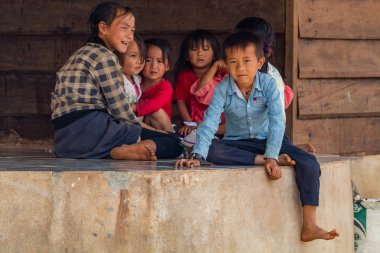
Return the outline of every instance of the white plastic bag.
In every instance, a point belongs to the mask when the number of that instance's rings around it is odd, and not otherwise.
[[[359,195],[356,195],[354,203],[354,245],[355,253],[380,253],[380,199],[361,199]]]

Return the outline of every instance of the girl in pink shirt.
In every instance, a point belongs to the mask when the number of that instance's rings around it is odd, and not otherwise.
[[[180,55],[175,65],[176,79],[174,86],[174,100],[176,100],[179,113],[184,123],[184,125],[177,131],[180,135],[188,135],[197,125],[203,121],[203,115],[209,104],[215,87],[225,77],[227,73],[220,58],[220,46],[216,37],[210,31],[204,30],[194,30],[187,35],[182,43],[180,51]],[[218,132],[223,135],[224,131],[222,126]]]

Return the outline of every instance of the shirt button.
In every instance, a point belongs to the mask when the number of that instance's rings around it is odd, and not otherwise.
[[[253,130],[253,127],[248,128],[251,130]]]
[[[247,107],[249,108],[250,106],[248,103]]]

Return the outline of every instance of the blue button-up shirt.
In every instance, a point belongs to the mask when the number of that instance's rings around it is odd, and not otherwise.
[[[212,100],[205,114],[204,122],[198,127],[196,141],[193,152],[201,155],[206,158],[208,154],[209,147],[219,126],[221,113],[224,112],[226,120],[226,131],[223,139],[229,140],[250,139],[256,138],[259,139],[267,139],[267,145],[264,157],[278,159],[278,157],[282,142],[285,128],[285,121],[283,104],[280,98],[280,93],[276,85],[275,79],[266,74],[257,72],[252,91],[249,96],[248,101],[244,99],[243,95],[232,77],[228,76],[215,88]]]

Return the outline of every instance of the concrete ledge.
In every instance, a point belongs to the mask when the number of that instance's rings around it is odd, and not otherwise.
[[[341,237],[333,241],[315,241],[307,244],[300,241],[301,215],[298,193],[294,178],[294,168],[283,167],[283,179],[276,181],[269,181],[263,168],[204,170],[164,171],[65,171],[61,172],[37,171],[0,171],[0,252],[160,252],[245,252],[290,252],[324,252],[353,252],[353,221],[349,161],[344,160],[322,162],[320,202],[321,206],[318,210],[318,220],[320,225],[328,229],[335,227],[341,232]]]
[[[373,155],[369,156],[358,156],[350,157],[351,164],[350,168],[351,172],[352,180],[356,186],[360,195],[364,198],[369,198],[380,199],[380,189],[379,185],[380,173],[380,155]]]

